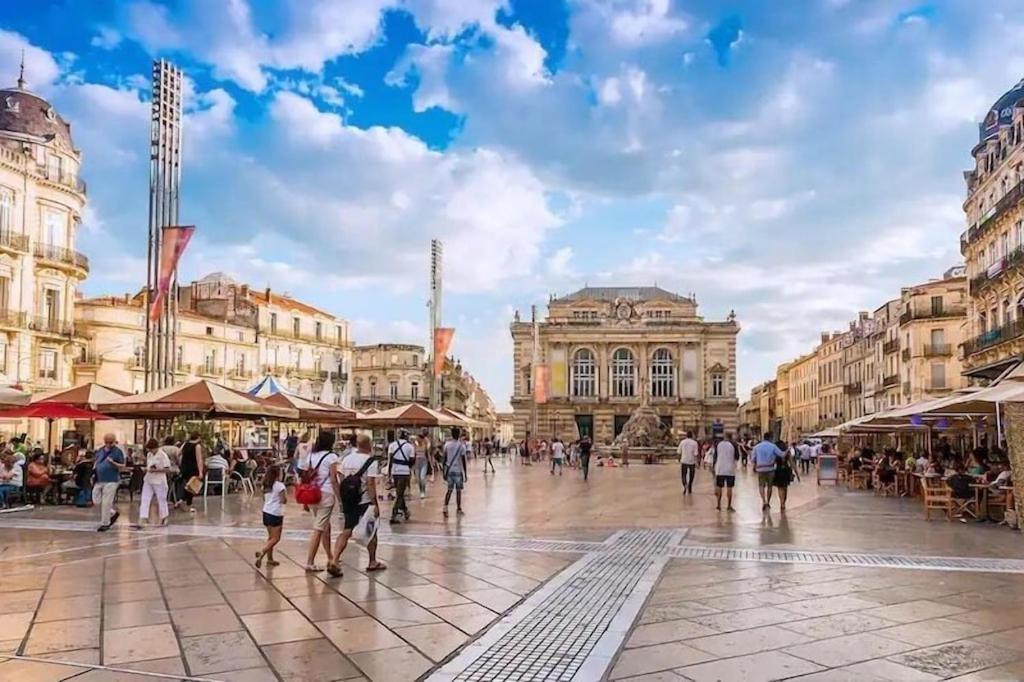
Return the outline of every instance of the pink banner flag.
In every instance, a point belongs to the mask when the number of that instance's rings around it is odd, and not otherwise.
[[[154,295],[149,313],[152,320],[158,319],[160,314],[163,302],[169,290],[172,279],[180,259],[188,244],[195,230],[195,226],[164,226],[162,232],[158,283],[157,290]]]

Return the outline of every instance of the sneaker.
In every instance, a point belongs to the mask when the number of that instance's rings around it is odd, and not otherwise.
[[[720,503],[719,505],[716,505],[716,510],[720,511],[721,509]]]
[[[98,527],[96,531],[101,532],[109,531],[110,527],[109,523]]]
[[[460,507],[460,509],[457,509],[457,515],[461,516],[464,515],[463,509],[462,511]]]
[[[727,509],[727,511],[731,512],[735,512],[736,511],[734,507],[728,506]]]
[[[419,495],[419,499],[425,499],[425,493],[422,493],[422,491]]]
[[[449,515],[448,509],[449,508],[445,507],[443,509],[443,516],[447,518]]]
[[[108,525],[111,526],[117,521],[120,515],[120,513],[119,512],[115,510],[111,517]]]

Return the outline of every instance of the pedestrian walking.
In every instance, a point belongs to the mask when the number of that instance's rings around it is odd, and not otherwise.
[[[563,472],[564,450],[565,450],[564,445],[558,437],[553,438],[550,448],[551,450],[551,463],[550,472],[553,476],[557,465],[559,477]]]
[[[768,432],[763,435],[763,440],[753,448],[752,455],[754,470],[758,476],[758,484],[760,496],[762,500],[762,510],[770,509],[776,464],[777,459],[785,455],[772,440],[772,434]]]
[[[445,477],[447,484],[447,489],[444,501],[443,515],[448,518],[448,508],[453,490],[456,494],[457,515],[463,515],[462,502],[462,493],[467,476],[467,449],[465,443],[460,440],[460,431],[458,427],[451,427],[451,438],[447,440],[443,448],[445,460]]]
[[[794,473],[792,455],[788,452],[776,460],[776,466],[773,477],[773,485],[777,490],[780,503],[780,510],[785,512],[788,493],[788,488],[792,481]]]
[[[752,439],[748,439],[740,444],[740,453],[742,466],[746,471],[748,464],[749,456],[753,446]]]
[[[387,452],[389,476],[394,486],[396,498],[392,510],[390,523],[400,523],[399,513],[403,514],[405,522],[411,519],[406,500],[406,496],[411,478],[415,455],[415,447],[408,441],[408,432],[401,428],[397,433],[396,440],[389,444]]]
[[[372,442],[369,435],[362,434],[358,436],[356,449],[339,462],[333,471],[331,480],[335,496],[340,502],[343,519],[343,528],[334,546],[334,551],[327,569],[331,577],[343,577],[339,561],[355,529],[372,506],[376,518],[380,518],[380,512],[376,485],[380,475],[377,459],[372,456]],[[377,536],[375,531],[366,546],[369,556],[369,561],[365,570],[371,572],[386,570],[386,565],[376,559]]]
[[[203,454],[203,449],[198,432],[193,431],[181,449],[180,476],[184,483],[181,504],[191,513],[196,513],[193,505],[194,493],[190,490],[189,483],[193,478],[203,479],[205,465]]]
[[[581,469],[583,473],[584,481],[588,480],[589,476],[590,460],[592,447],[592,443],[589,436],[584,436],[580,441],[579,448]]]
[[[799,459],[799,464],[801,472],[805,475],[809,474],[811,462],[814,455],[814,449],[808,441],[803,441],[797,448]]]
[[[699,444],[692,438],[692,432],[688,431],[678,445],[678,453],[680,457],[681,473],[684,494],[693,494],[693,485],[699,454]]]
[[[492,473],[497,473],[493,464],[492,457],[497,448],[495,441],[489,440],[485,442],[485,461],[483,471],[485,475],[489,466]]]
[[[107,531],[118,519],[119,513],[114,506],[117,491],[120,481],[120,473],[126,466],[124,453],[116,444],[114,434],[108,433],[103,436],[104,444],[97,452],[94,468],[95,482],[92,495],[94,503],[98,502],[100,507],[100,524],[97,531]]]
[[[263,481],[264,502],[262,512],[263,524],[267,531],[268,539],[264,546],[255,553],[255,567],[260,568],[264,557],[267,561],[268,568],[280,565],[273,557],[273,550],[280,541],[283,532],[284,506],[287,501],[286,487],[282,480],[283,476],[281,466],[273,465],[266,471]]]
[[[313,514],[313,528],[309,539],[305,572],[319,572],[325,570],[314,562],[320,546],[324,549],[329,562],[332,556],[331,543],[331,517],[337,504],[332,478],[337,468],[339,458],[333,451],[335,440],[334,431],[322,430],[319,434],[308,459],[299,462],[302,484],[318,491],[319,495],[313,492],[313,497],[318,497],[316,502],[307,506]]]
[[[159,525],[163,526],[167,525],[169,513],[168,506],[168,486],[167,475],[171,470],[172,464],[166,453],[159,445],[158,439],[152,438],[145,444],[146,472],[144,476],[138,518],[138,528],[145,528],[150,515],[152,501],[155,496],[158,505],[159,515]]]
[[[726,491],[727,511],[735,511],[732,504],[736,472],[736,462],[739,454],[738,447],[732,439],[731,434],[727,433],[724,439],[717,439],[713,448],[713,470],[715,477],[716,499],[716,509],[721,511],[721,500],[723,489]]]
[[[429,457],[430,447],[430,441],[427,430],[423,429],[415,440],[414,446],[415,450],[414,471],[417,481],[420,499],[424,499],[427,487],[427,478],[431,470]]]
[[[530,432],[527,432],[525,437],[521,443],[519,450],[519,454],[521,458],[521,463],[525,465],[530,465],[531,455],[530,449],[531,443]]]

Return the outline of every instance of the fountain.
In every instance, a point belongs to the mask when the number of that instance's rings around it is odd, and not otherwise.
[[[618,436],[614,439],[612,447],[626,459],[629,454],[642,457],[645,463],[653,463],[663,454],[671,451],[675,444],[672,432],[661,420],[660,416],[649,404],[643,380],[641,380],[641,387],[642,402],[631,414]]]

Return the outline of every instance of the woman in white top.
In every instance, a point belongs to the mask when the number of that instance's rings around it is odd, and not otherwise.
[[[300,471],[313,470],[311,482],[316,484],[320,489],[321,498],[319,504],[309,507],[314,517],[313,531],[310,537],[305,568],[305,572],[321,572],[324,568],[314,564],[318,549],[322,545],[329,561],[332,555],[330,520],[335,507],[336,501],[332,484],[332,478],[340,458],[333,451],[335,443],[335,433],[324,429],[319,435],[307,460],[298,462]]]
[[[143,482],[139,513],[139,527],[145,527],[151,512],[152,500],[155,496],[158,504],[161,526],[167,525],[169,512],[167,503],[168,491],[167,473],[171,471],[171,462],[165,451],[159,447],[157,439],[150,439],[145,445],[146,471]]]
[[[267,471],[263,481],[264,498],[263,513],[263,522],[268,534],[268,540],[261,550],[255,553],[255,566],[260,569],[263,558],[267,558],[267,565],[271,568],[280,564],[273,557],[273,550],[280,540],[283,529],[283,509],[287,500],[286,487],[281,481],[282,471],[280,465],[273,465]]]

